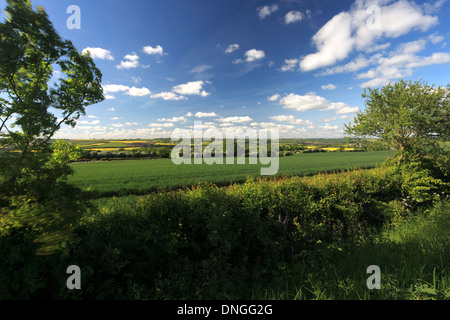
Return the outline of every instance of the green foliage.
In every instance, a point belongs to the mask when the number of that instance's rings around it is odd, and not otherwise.
[[[23,189],[19,193],[17,188],[9,197],[4,196],[4,205],[0,210],[0,237],[8,235],[16,228],[20,229],[23,233],[29,232],[35,236],[34,242],[40,243],[36,253],[43,254],[49,254],[70,237],[75,223],[86,211],[86,200],[80,190],[68,184],[64,181],[72,171],[68,161],[77,159],[81,154],[81,150],[61,140],[52,145],[53,151],[49,157],[44,158],[48,161],[40,163],[39,174],[30,170],[20,185]],[[23,168],[23,172],[29,168]]]
[[[432,165],[424,164],[420,159],[420,157],[416,156],[407,159],[400,164],[399,165],[395,159],[390,159],[385,162],[383,166],[394,168],[397,176],[401,177],[401,188],[402,200],[405,207],[409,208],[424,207],[432,205],[440,200],[442,195],[448,194],[450,190],[450,185],[447,178],[441,170],[435,170],[439,163],[437,162]]]
[[[101,81],[102,76],[90,56],[80,54],[70,41],[60,38],[42,7],[34,9],[29,1],[7,0],[6,19],[0,25],[0,204],[0,237],[9,236],[14,228],[18,228],[24,232],[30,232],[43,247],[39,249],[41,254],[49,252],[65,239],[84,209],[79,191],[62,181],[72,172],[68,163],[81,155],[80,150],[63,141],[50,144],[50,140],[62,124],[75,126],[77,118],[85,114],[85,108],[104,99],[102,92]],[[54,72],[58,67],[62,75],[52,87],[49,84]],[[59,120],[51,111],[56,109],[61,116]]]
[[[101,202],[99,209],[84,215],[71,238],[51,256],[39,258],[22,256],[39,247],[41,243],[26,241],[23,237],[31,233],[17,233],[18,228],[11,228],[9,233],[0,238],[0,254],[7,259],[0,269],[0,279],[7,279],[7,273],[15,273],[14,281],[20,275],[33,268],[30,277],[26,277],[18,283],[28,289],[20,293],[16,282],[7,281],[2,283],[1,291],[5,297],[32,297],[38,294],[68,299],[241,299],[252,297],[260,288],[280,287],[286,290],[285,283],[299,283],[303,291],[285,292],[299,298],[336,298],[413,297],[429,297],[423,289],[430,288],[436,291],[436,297],[445,297],[445,283],[430,281],[428,268],[421,276],[415,273],[409,261],[427,265],[428,254],[411,256],[408,252],[422,243],[412,244],[409,249],[390,244],[395,238],[378,240],[383,229],[400,230],[407,219],[421,215],[430,219],[440,219],[439,210],[449,210],[443,207],[425,214],[426,206],[419,207],[419,213],[403,201],[418,192],[406,175],[394,165],[368,170],[355,170],[341,173],[277,179],[250,179],[245,183],[222,188],[209,184],[139,197],[119,198]],[[364,270],[381,256],[384,279],[402,277],[406,279],[398,284],[391,282],[382,292],[371,296],[365,286]],[[64,266],[78,264],[82,269],[82,290],[70,291],[64,289]],[[434,253],[431,264],[436,262],[449,247],[421,248]],[[434,271],[445,282],[445,264]],[[419,241],[421,232],[415,227],[415,239]],[[422,186],[433,181],[426,179],[418,184]],[[416,168],[419,176],[425,178],[425,173]],[[427,232],[426,240],[434,232]],[[407,269],[399,271],[396,266]]]
[[[61,182],[46,188],[50,195],[38,201],[24,197],[13,197],[9,206],[5,208],[1,208],[0,229],[0,238],[5,237],[9,237],[17,229],[24,233],[33,235],[33,243],[37,244],[35,253],[43,255],[52,253],[63,245],[71,236],[76,223],[87,210],[86,200],[79,191],[71,186]],[[30,245],[30,243],[22,243],[25,247]]]
[[[78,118],[85,113],[85,107],[103,100],[101,84],[101,74],[89,56],[80,54],[68,40],[62,40],[56,32],[43,9],[39,7],[35,12],[29,2],[9,0],[6,8],[7,18],[0,26],[2,33],[0,48],[0,92],[2,96],[0,107],[0,144],[3,150],[13,146],[19,153],[12,155],[5,151],[0,154],[2,164],[0,172],[7,189],[17,192],[26,192],[27,187],[21,186],[28,181],[28,176],[41,174],[40,169],[46,170],[43,164],[48,162],[52,149],[48,142],[63,123],[74,127]],[[64,74],[52,88],[48,84],[56,67]],[[58,119],[50,110],[57,109],[62,115],[62,119]]]
[[[156,153],[156,155],[160,158],[169,158],[170,156],[170,150],[168,148],[164,147],[159,147],[161,148],[157,148]]]
[[[414,202],[419,203],[438,200],[436,196],[441,189],[445,186],[445,183],[438,179],[434,178],[430,175],[429,171],[420,167],[420,163],[408,163],[400,168],[403,179],[403,185],[402,185],[404,193],[408,195]]]
[[[378,137],[389,144],[399,152],[399,162],[411,155],[426,155],[430,146],[438,148],[437,141],[447,141],[450,136],[449,125],[450,103],[449,88],[439,87],[435,88],[423,82],[408,82],[401,80],[396,83],[387,85],[381,89],[368,89],[368,94],[365,90],[362,97],[366,99],[366,107],[364,111],[357,114],[354,120],[354,124],[346,126],[346,133],[358,137]]]
[[[198,298],[211,293],[218,287],[222,287],[226,298],[227,286],[237,287],[244,277],[262,279],[268,268],[281,258],[280,247],[273,240],[282,238],[283,234],[277,224],[267,223],[250,212],[241,212],[238,200],[226,196],[220,188],[206,185],[190,190],[150,195],[133,202],[114,201],[113,207],[104,208],[100,213],[87,217],[76,231],[76,237],[68,248],[72,262],[83,267],[84,282],[83,298],[136,298],[136,289],[142,297],[155,298],[177,297],[183,293],[186,297]],[[191,290],[194,283],[197,292]],[[243,291],[248,289],[243,285]]]

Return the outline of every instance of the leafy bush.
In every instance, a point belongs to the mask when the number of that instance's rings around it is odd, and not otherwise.
[[[395,160],[388,161],[383,165],[392,167],[395,171],[395,175],[399,177],[401,181],[401,194],[405,206],[412,209],[418,207],[424,207],[434,205],[440,198],[440,194],[448,194],[449,190],[450,184],[441,178],[442,174],[436,174],[436,172],[426,164],[416,158],[412,158],[405,161],[398,165],[393,162]]]
[[[241,281],[243,277],[258,277],[269,271],[268,267],[280,259],[281,247],[272,241],[276,238],[282,238],[281,230],[274,224],[267,224],[251,213],[241,211],[237,201],[225,196],[216,186],[202,186],[191,190],[150,195],[140,199],[135,203],[115,201],[112,207],[85,219],[77,230],[75,238],[68,249],[73,263],[83,267],[86,285],[83,298],[136,298],[135,289],[141,287],[140,294],[150,299],[160,296],[178,296],[180,292],[173,292],[177,288],[184,287],[186,296],[195,292],[191,291],[194,283],[200,285],[195,288],[197,297],[219,286],[238,283],[234,279]]]
[[[188,189],[154,194],[128,201],[116,200],[96,214],[85,218],[76,232],[75,240],[70,244],[68,253],[74,263],[83,267],[86,285],[83,294],[83,298],[181,298],[230,298],[231,292],[238,296],[248,295],[253,283],[264,283],[280,263],[296,260],[305,250],[312,249],[318,242],[355,241],[372,228],[379,227],[391,219],[391,215],[382,211],[387,208],[379,204],[390,202],[399,192],[400,182],[392,177],[394,169],[381,168],[373,170],[348,172],[303,178],[269,179],[249,179],[245,184],[222,188],[207,184]]]
[[[75,230],[73,238],[52,256],[39,258],[30,254],[33,242],[28,241],[29,246],[20,247],[25,240],[15,241],[19,234],[13,234],[0,238],[0,255],[8,257],[0,272],[0,279],[20,268],[19,274],[31,268],[40,281],[26,278],[19,284],[28,288],[26,295],[33,297],[38,293],[61,298],[108,299],[233,299],[250,296],[254,285],[263,286],[270,281],[281,265],[299,262],[309,263],[307,252],[323,250],[327,244],[358,243],[374,230],[379,230],[387,224],[396,225],[413,210],[403,203],[404,198],[423,191],[422,187],[432,182],[417,168],[416,185],[396,166],[385,166],[370,170],[358,170],[300,178],[263,179],[249,178],[246,183],[221,188],[207,184],[175,191],[155,193],[147,196],[113,200],[90,214],[86,214]],[[80,266],[82,271],[82,290],[63,290],[64,268],[72,264]],[[14,283],[4,284],[4,295],[8,297],[22,296]],[[49,260],[55,264],[49,269]],[[47,275],[46,281],[40,274]]]

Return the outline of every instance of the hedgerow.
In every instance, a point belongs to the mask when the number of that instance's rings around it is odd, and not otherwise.
[[[320,174],[310,177],[294,177],[279,179],[248,179],[246,183],[223,187],[207,184],[125,200],[118,198],[98,210],[85,215],[75,230],[73,238],[51,256],[54,263],[50,269],[48,257],[37,257],[22,248],[30,245],[22,236],[14,235],[16,242],[12,243],[12,237],[0,237],[0,252],[4,260],[0,269],[0,284],[3,297],[27,298],[39,295],[68,299],[162,299],[199,298],[220,299],[248,297],[255,286],[263,286],[269,282],[280,264],[301,262],[307,252],[324,243],[340,243],[355,244],[383,226],[396,223],[412,213],[413,206],[404,201],[418,190],[411,188],[410,180],[396,166],[384,166],[369,170],[355,170],[332,174]],[[67,290],[65,273],[50,272],[75,264],[82,269],[82,290]],[[21,283],[27,290],[19,291],[7,275],[27,270],[31,264],[34,276],[45,268],[46,281],[41,277],[37,283],[32,278]],[[437,190],[443,186],[437,180],[423,179],[419,182],[429,190]],[[16,255],[22,255],[18,262]]]

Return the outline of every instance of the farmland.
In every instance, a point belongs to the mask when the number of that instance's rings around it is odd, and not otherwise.
[[[103,10],[107,1],[84,1],[81,7],[42,0],[5,0],[0,43],[0,300],[62,300],[159,300],[164,315],[219,315],[219,311],[192,301],[220,300],[222,316],[263,314],[256,306],[274,307],[273,317],[287,318],[281,313],[307,315],[302,303],[287,313],[286,304],[276,305],[275,300],[450,300],[450,84],[446,84],[444,64],[450,61],[443,51],[449,35],[443,2],[415,4],[412,0],[381,1],[365,9],[370,1],[357,1],[351,6],[280,1],[265,5],[255,1],[179,1],[167,4],[163,1],[111,2],[117,11]],[[409,78],[424,77],[438,83],[437,88],[423,80],[396,79],[404,75]],[[382,18],[384,32],[369,30]],[[150,315],[160,313],[150,304]],[[73,42],[63,36],[74,35]]]
[[[70,258],[76,261],[82,260],[85,267],[96,272],[89,273],[85,281],[89,286],[82,297],[141,299],[277,299],[449,299],[448,283],[448,261],[442,258],[450,254],[449,238],[450,214],[448,202],[436,206],[428,214],[422,209],[415,218],[405,219],[406,211],[397,198],[403,189],[403,178],[394,166],[383,166],[375,169],[281,179],[266,181],[251,180],[225,188],[208,185],[195,186],[188,189],[153,193],[140,197],[114,198],[99,203],[99,211],[84,217],[80,224]],[[367,275],[364,270],[375,262],[383,268],[383,283],[380,290],[369,291],[366,286]],[[316,154],[323,157],[331,154]]]
[[[106,158],[111,159],[120,159],[132,157],[162,157],[155,152],[160,149],[167,150],[178,144],[167,137],[160,139],[119,140],[96,139],[90,140],[68,140],[68,142],[80,148],[84,151],[84,158],[89,160]],[[287,155],[314,152],[358,151],[363,151],[386,150],[386,146],[381,146],[378,141],[367,140],[363,143],[340,138],[342,139],[281,139],[279,142],[280,156]],[[210,142],[203,141],[203,148]],[[226,148],[226,143],[223,147]]]
[[[169,159],[151,159],[149,160],[103,161],[71,164],[75,172],[69,179],[70,183],[85,190],[89,189],[98,195],[103,196],[134,194],[142,194],[148,191],[159,189],[193,185],[203,182],[209,182],[217,184],[226,184],[245,181],[248,176],[259,176],[262,164],[254,165],[247,164],[241,165],[220,165],[216,164],[210,165],[176,165]],[[372,167],[384,161],[391,153],[387,151],[376,151],[372,152],[349,152],[315,153],[296,155],[288,157],[280,157],[278,176],[308,175],[320,172],[346,169],[356,167]]]

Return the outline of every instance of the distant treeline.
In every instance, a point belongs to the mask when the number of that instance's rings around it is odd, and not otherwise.
[[[305,153],[332,152],[355,152],[374,151],[387,150],[387,147],[379,141],[375,140],[366,141],[361,141],[350,145],[342,143],[326,144],[318,144],[313,147],[304,145],[300,145],[295,141],[290,142],[283,140],[278,147],[278,153],[273,154],[282,157]],[[131,151],[124,148],[118,150],[104,151],[88,150],[84,149],[81,160],[98,160],[121,159],[153,158],[155,159],[166,158],[170,158],[174,145],[161,145],[157,146],[144,146]],[[251,145],[247,138],[244,145],[244,140],[234,140],[234,155],[243,154],[248,158],[250,155]],[[224,139],[223,144],[223,156],[228,155],[226,142]],[[267,144],[267,154],[271,156],[271,140]],[[202,148],[202,155],[205,156],[203,152],[210,143],[203,143]],[[191,157],[195,157],[195,150],[193,144],[191,147]],[[259,154],[259,145],[256,145],[255,153]],[[323,148],[334,147],[334,150],[327,150]],[[352,146],[352,150],[348,150],[348,146]],[[213,150],[211,156],[215,155]]]

